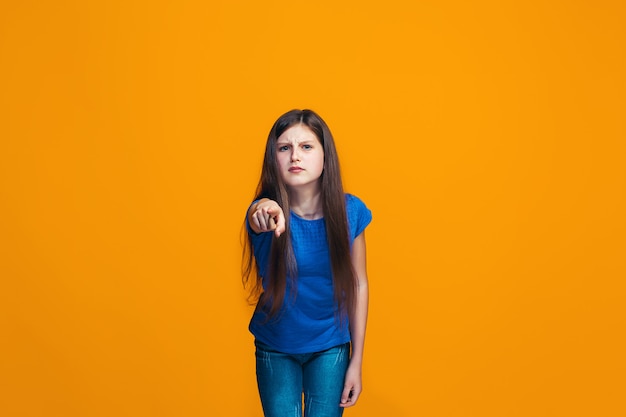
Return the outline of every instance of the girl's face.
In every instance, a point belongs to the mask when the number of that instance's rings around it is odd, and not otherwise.
[[[319,187],[319,179],[323,171],[324,165],[324,154],[323,147],[316,135],[306,125],[300,124],[289,128],[278,137],[276,144],[276,152],[279,171],[282,179],[289,189],[303,189],[307,187]]]

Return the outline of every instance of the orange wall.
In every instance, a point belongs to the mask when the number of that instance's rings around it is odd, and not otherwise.
[[[0,414],[4,416],[261,416],[255,386],[252,338],[246,330],[251,309],[246,305],[239,275],[241,221],[258,179],[265,137],[276,116],[294,107],[313,107],[329,122],[338,143],[347,189],[365,200],[375,215],[368,233],[371,309],[362,400],[347,416],[612,416],[625,415],[626,156],[626,10],[622,1],[314,1],[187,1],[43,1],[3,2],[0,8],[0,325]]]

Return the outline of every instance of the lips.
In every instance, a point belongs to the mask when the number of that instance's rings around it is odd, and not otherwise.
[[[300,168],[302,167],[290,167],[288,171],[294,173],[296,173],[304,171],[304,169]]]

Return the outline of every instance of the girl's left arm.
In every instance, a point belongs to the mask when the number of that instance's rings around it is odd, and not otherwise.
[[[340,407],[349,407],[355,405],[359,397],[362,390],[362,367],[363,355],[368,309],[368,284],[366,262],[366,254],[365,235],[363,231],[353,242],[351,255],[353,268],[356,275],[357,281],[356,301],[355,308],[350,317],[351,349],[351,356],[344,383],[344,389],[342,394]]]

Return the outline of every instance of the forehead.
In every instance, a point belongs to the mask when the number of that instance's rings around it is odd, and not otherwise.
[[[290,143],[294,142],[297,143],[309,141],[315,141],[319,142],[319,140],[315,134],[310,128],[303,124],[299,124],[290,127],[281,134],[277,139],[277,143]]]

